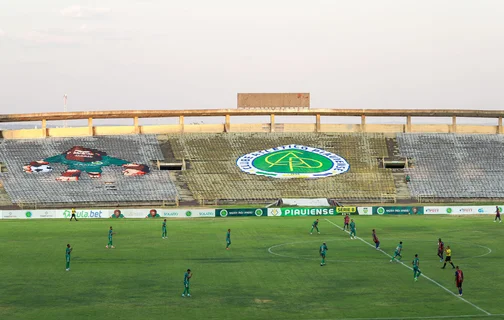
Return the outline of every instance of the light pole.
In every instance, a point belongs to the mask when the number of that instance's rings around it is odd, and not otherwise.
[[[64,113],[68,112],[67,111],[67,94],[64,94]],[[65,119],[64,124],[65,129],[67,126],[67,122]]]

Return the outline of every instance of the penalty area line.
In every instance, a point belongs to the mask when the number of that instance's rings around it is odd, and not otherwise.
[[[454,293],[436,281],[422,273],[423,277],[433,283],[447,292],[453,296],[461,300],[470,305],[476,309],[484,313],[488,316],[492,315],[492,314],[467,300],[460,296]],[[375,246],[363,239],[359,237],[357,237],[357,239],[364,243],[373,248],[375,248]],[[344,229],[326,218],[324,219],[341,230],[346,232],[349,233],[349,232],[344,230]],[[397,261],[406,268],[413,270],[413,268],[407,265],[401,261]],[[379,251],[389,258],[393,257],[381,249],[377,250]]]

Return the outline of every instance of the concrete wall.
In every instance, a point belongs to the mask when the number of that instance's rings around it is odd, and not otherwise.
[[[4,139],[31,139],[49,137],[68,137],[89,136],[143,134],[195,133],[245,132],[317,132],[317,124],[309,124],[275,123],[272,127],[270,123],[256,124],[230,124],[227,129],[224,124],[205,124],[138,126],[137,129],[133,126],[109,126],[81,127],[36,129],[6,130],[1,132]],[[386,133],[413,132],[411,133],[450,133],[454,132],[458,133],[499,134],[499,126],[453,125],[442,124],[430,125],[410,125],[410,131],[408,131],[408,125],[395,124],[391,125],[381,124],[319,124],[319,132],[363,132]]]

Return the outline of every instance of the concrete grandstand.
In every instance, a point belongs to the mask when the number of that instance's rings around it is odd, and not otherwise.
[[[279,108],[267,110],[230,109],[216,110],[81,112],[61,113],[0,115],[0,122],[42,121],[41,129],[0,130],[0,206],[38,207],[62,205],[69,202],[81,204],[106,206],[159,204],[166,205],[245,203],[265,203],[284,198],[327,198],[348,203],[408,202],[487,199],[504,199],[504,188],[495,183],[504,173],[498,158],[504,147],[502,113],[490,111],[450,110],[353,110]],[[236,165],[237,159],[245,154],[291,144],[317,148],[340,156],[348,161],[351,169],[344,173],[320,179],[281,179],[244,173]],[[68,167],[68,161],[53,161],[55,156],[67,153],[76,146],[78,154],[95,151],[115,160],[97,170]],[[138,119],[152,117],[177,117],[179,125],[141,126]],[[89,125],[84,127],[48,128],[47,121],[61,121],[71,119],[86,119]],[[132,118],[133,126],[93,126],[93,119],[111,119]],[[496,125],[457,125],[458,117],[478,117],[495,119]],[[312,124],[276,123],[275,116],[311,116],[315,120]],[[243,124],[231,122],[231,117],[269,115],[269,123]],[[223,117],[223,124],[184,124],[184,117]],[[412,117],[450,117],[451,124],[413,124]],[[321,118],[337,116],[359,117],[360,124],[326,124]],[[388,117],[404,117],[405,124],[386,124]],[[368,117],[382,117],[383,124],[366,124]],[[100,159],[89,163],[105,162]]]

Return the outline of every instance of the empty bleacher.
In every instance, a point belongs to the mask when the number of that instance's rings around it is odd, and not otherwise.
[[[504,198],[504,185],[499,182],[504,175],[504,163],[502,159],[504,152],[504,136],[500,135],[465,134],[397,134],[400,153],[404,156],[413,159],[414,167],[406,169],[406,173],[412,178],[408,185],[412,196],[419,197],[452,198]]]
[[[21,206],[39,206],[74,203],[92,205],[174,202],[177,200],[177,191],[167,172],[158,170],[150,164],[152,160],[164,159],[156,136],[146,135],[125,136],[92,137],[72,138],[53,138],[30,140],[0,140],[0,162],[4,163],[7,168],[7,172],[0,172],[0,179],[12,202]],[[151,168],[150,173],[143,176],[125,177],[122,173],[122,168],[115,166],[102,167],[103,171],[101,178],[93,179],[83,172],[78,182],[61,182],[56,180],[67,167],[61,163],[50,163],[54,170],[46,173],[27,173],[23,172],[23,166],[31,162],[60,154],[75,146],[82,146],[88,148],[92,148],[107,152],[109,156],[120,158],[132,163],[146,164]]]
[[[338,133],[225,133],[223,134],[182,134],[160,137],[163,150],[171,149],[176,160],[188,160],[190,164],[189,169],[183,172],[183,176],[194,197],[202,202],[215,200],[244,201],[264,200],[291,197],[313,198],[318,197],[375,201],[385,194],[395,194],[394,181],[390,170],[378,168],[377,158],[387,156],[387,148],[384,136],[380,134]],[[351,169],[347,173],[322,179],[277,179],[247,174],[241,171],[236,164],[237,158],[248,153],[289,144],[297,144],[320,148],[342,156],[350,163]],[[171,148],[167,148],[163,144],[169,144]]]

